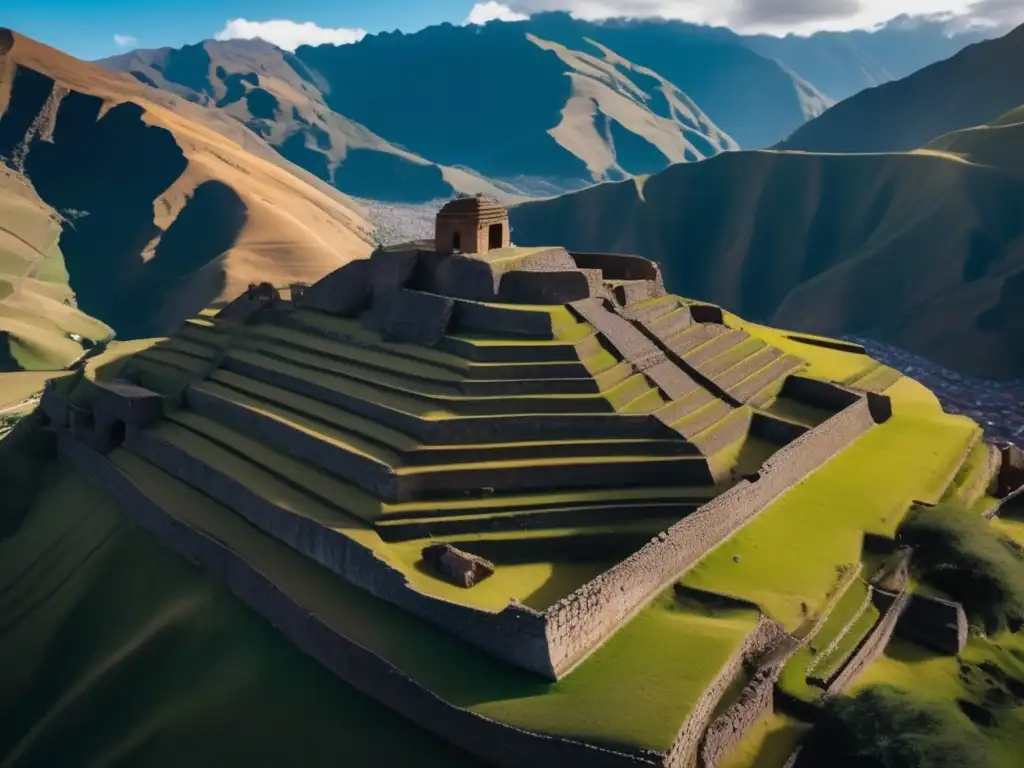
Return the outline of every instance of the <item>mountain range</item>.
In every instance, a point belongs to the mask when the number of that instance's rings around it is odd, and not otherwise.
[[[660,260],[672,290],[718,303],[745,316],[784,327],[832,335],[854,334],[886,341],[958,370],[987,378],[1024,377],[1024,320],[1018,308],[1024,305],[1024,141],[1024,27],[999,39],[978,43],[954,57],[897,82],[862,92],[810,122],[779,150],[728,153],[701,163],[676,165],[653,176],[597,186],[555,199],[523,204],[512,212],[514,237],[519,245],[559,242],[580,250],[634,252]],[[856,148],[883,149],[891,150],[857,154]],[[970,120],[975,125],[946,134]]]
[[[725,29],[657,20],[581,21],[563,13],[542,13],[520,22],[492,22],[482,26],[437,25],[413,34],[381,33],[349,45],[301,46],[292,54],[260,41],[208,41],[183,48],[134,51],[99,63],[203,105],[222,109],[260,135],[286,157],[351,196],[419,203],[460,192],[485,192],[511,203],[525,195],[545,195],[664,169],[668,164],[705,159],[728,149],[770,147],[833,104],[836,99],[907,74],[983,37],[980,31],[951,35],[939,21],[910,25],[896,21],[872,33],[821,34],[806,38],[743,37]]]

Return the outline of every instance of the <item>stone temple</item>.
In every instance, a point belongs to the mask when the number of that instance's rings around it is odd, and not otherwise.
[[[307,286],[249,291],[232,304],[188,321],[178,334],[124,363],[115,381],[93,381],[91,398],[71,397],[51,386],[42,402],[64,452],[116,498],[130,518],[209,571],[322,665],[404,715],[492,764],[561,766],[712,765],[767,706],[784,663],[806,643],[749,602],[679,587],[680,577],[799,483],[892,415],[888,389],[900,374],[870,363],[858,346],[824,339],[765,336],[713,305],[667,294],[657,263],[629,255],[570,252],[560,247],[511,247],[507,213],[494,201],[477,197],[452,200],[437,214],[436,239],[378,249]],[[664,732],[641,739],[607,729],[591,734],[573,718],[591,706],[614,709],[637,675],[658,664],[688,670],[657,713]],[[862,587],[854,608],[877,611],[878,622],[864,624],[866,653],[880,651],[909,603],[902,580]],[[956,604],[919,603],[914,610],[947,653],[963,647],[963,613]],[[845,385],[816,378],[801,351],[847,356],[868,373]],[[864,661],[859,650],[815,683],[818,698],[842,688]],[[636,641],[636,634],[662,621],[655,646]],[[853,589],[855,571],[837,589]]]

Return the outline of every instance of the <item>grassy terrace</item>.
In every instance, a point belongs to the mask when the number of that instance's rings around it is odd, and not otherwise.
[[[487,610],[501,610],[512,597],[541,610],[601,572],[684,514],[678,502],[694,504],[709,497],[709,489],[675,487],[532,494],[386,505],[367,492],[193,412],[178,412],[168,421],[152,429],[150,434],[185,451],[288,513],[309,518],[364,545],[406,574],[414,588],[425,593]],[[435,577],[422,567],[419,553],[425,543],[422,534],[408,541],[389,545],[373,527],[375,521],[386,516],[399,519],[428,514],[444,521],[456,518],[463,523],[461,532],[447,536],[468,550],[481,548],[500,565],[495,575],[471,590],[458,589]],[[494,533],[487,530],[495,515],[520,517],[523,530],[514,527]],[[606,523],[587,522],[603,506],[617,499],[624,504]],[[561,514],[562,524],[543,524],[545,514]],[[582,536],[591,545],[566,546]],[[429,526],[425,532],[430,540],[445,539],[445,535],[432,535]],[[568,528],[566,521],[577,519],[579,524]]]
[[[895,397],[893,418],[875,428],[771,505],[764,513],[702,560],[682,580],[687,585],[752,601],[793,631],[804,620],[803,603],[812,615],[821,605],[836,581],[836,566],[860,562],[863,536],[868,533],[892,537],[913,501],[937,503],[951,483],[966,454],[980,435],[980,430],[970,419],[944,414],[937,404],[917,399],[911,390],[907,398]],[[788,542],[786,547],[770,546],[766,542]]]
[[[661,750],[667,749],[693,706],[728,657],[736,651],[756,622],[756,611],[744,610],[700,614],[677,606],[670,591],[645,610],[567,678],[551,684],[493,659],[444,632],[354,587],[242,521],[240,517],[131,454],[118,451],[112,459],[176,518],[224,542],[291,596],[339,632],[374,651],[449,702],[503,722],[541,732]]]

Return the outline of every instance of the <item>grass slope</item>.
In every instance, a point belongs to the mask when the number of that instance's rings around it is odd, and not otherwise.
[[[109,501],[81,476],[59,467],[19,531],[0,543],[0,626],[0,752],[10,766],[107,764],[216,766],[239,760],[261,765],[289,762],[312,766],[336,765],[340,751],[351,764],[466,766],[478,764],[328,674],[194,566],[158,545],[146,534],[127,524]]]

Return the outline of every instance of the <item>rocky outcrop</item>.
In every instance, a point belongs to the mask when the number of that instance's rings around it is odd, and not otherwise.
[[[1006,444],[1000,447],[1001,459],[996,492],[997,498],[1004,498],[1015,492],[1024,485],[1024,450],[1013,444]]]
[[[492,575],[495,570],[494,564],[483,558],[461,550],[447,543],[427,545],[422,551],[422,557],[427,566],[436,574],[448,582],[464,588],[470,588]]]

